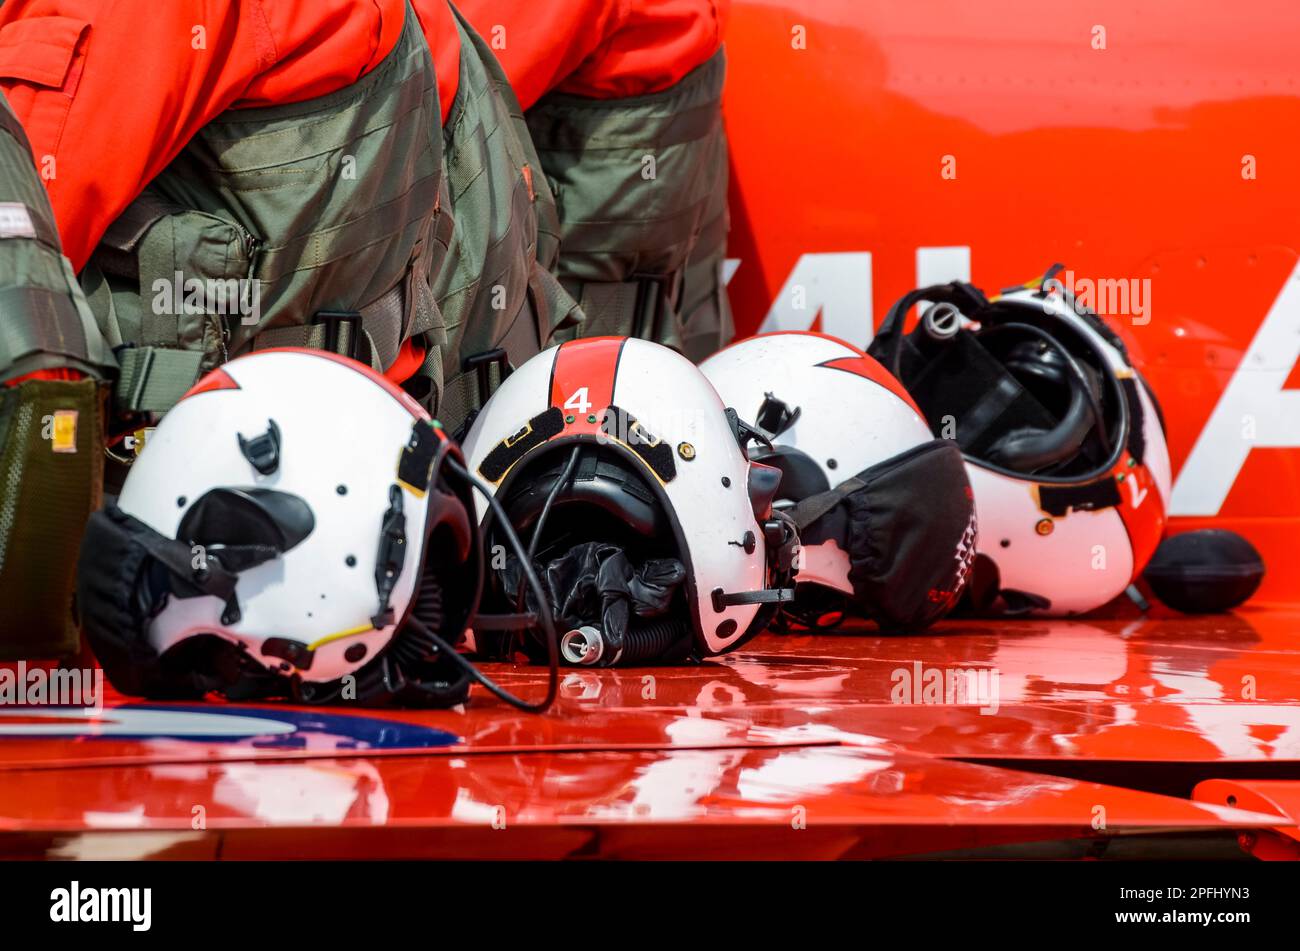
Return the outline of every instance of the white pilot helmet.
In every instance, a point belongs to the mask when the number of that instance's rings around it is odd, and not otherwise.
[[[324,351],[275,348],[240,357],[207,374],[164,416],[127,475],[121,494],[91,518],[79,563],[78,598],[83,628],[111,682],[126,694],[184,698],[215,691],[242,698],[289,696],[302,701],[447,706],[464,701],[474,670],[455,651],[477,609],[482,577],[481,545],[474,518],[471,483],[458,447],[410,396],[367,366]]]
[[[753,446],[751,457],[783,472],[778,497],[800,532],[802,546],[795,603],[786,610],[811,628],[834,627],[845,610],[873,619],[885,630],[916,630],[940,618],[959,598],[974,554],[975,527],[970,490],[957,448],[949,441],[934,438],[922,414],[898,382],[872,358],[841,339],[815,332],[778,332],[756,336],[728,346],[700,366],[723,399],[770,437],[771,447]]]
[[[1170,493],[1171,471],[1162,418],[1154,395],[1133,365],[1122,339],[1097,315],[1081,306],[1054,277],[1059,265],[1038,281],[988,298],[972,285],[958,282],[915,290],[894,304],[869,350],[901,380],[936,432],[946,429],[963,449],[980,524],[975,584],[1005,612],[1071,616],[1096,609],[1119,595],[1137,578],[1161,540]],[[919,301],[930,302],[916,330],[903,334],[906,313]]]
[[[780,473],[749,461],[743,447],[751,432],[724,405],[696,366],[670,349],[641,339],[598,337],[571,341],[534,356],[502,383],[474,421],[464,444],[470,469],[490,484],[549,585],[569,663],[610,665],[704,657],[733,649],[762,628],[792,591],[786,586],[798,541],[788,521],[770,511]],[[508,601],[513,597],[514,569],[511,559],[489,575],[489,590]],[[486,524],[488,552],[494,551],[496,525]]]

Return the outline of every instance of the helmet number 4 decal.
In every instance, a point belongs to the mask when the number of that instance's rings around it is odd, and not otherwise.
[[[571,410],[580,415],[587,414],[592,405],[588,395],[588,387],[583,386],[574,391],[566,400],[563,405],[564,409]]]

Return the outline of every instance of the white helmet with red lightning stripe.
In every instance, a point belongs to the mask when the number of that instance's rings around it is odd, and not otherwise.
[[[957,601],[974,555],[975,529],[971,496],[959,452],[951,442],[934,438],[919,410],[894,378],[866,354],[842,340],[814,332],[783,332],[762,335],[734,344],[704,362],[701,369],[726,403],[753,420],[772,443],[750,449],[751,458],[782,470],[778,508],[785,507],[800,533],[803,546],[795,604],[786,610],[796,619],[814,628],[832,627],[846,610],[872,619],[887,630],[916,630],[938,619]]]
[[[477,610],[482,576],[482,552],[471,500],[473,481],[458,447],[410,396],[367,366],[322,350],[270,349],[240,357],[206,375],[163,418],[126,478],[121,495],[92,516],[82,547],[77,593],[87,638],[114,685],[124,693],[167,699],[198,697],[213,691],[238,699],[285,697],[310,702],[451,706],[465,701],[472,678],[526,710],[545,708],[556,691],[553,675],[546,701],[532,705],[511,697],[481,676],[456,650]]]

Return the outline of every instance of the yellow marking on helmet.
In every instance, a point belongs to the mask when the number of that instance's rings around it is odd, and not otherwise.
[[[314,651],[326,644],[348,637],[368,632],[375,629],[372,624],[367,623],[362,625],[346,630],[327,635],[308,645],[308,650]]]

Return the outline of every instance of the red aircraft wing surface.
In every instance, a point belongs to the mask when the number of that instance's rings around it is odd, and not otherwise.
[[[824,0],[809,4],[736,2],[729,25],[725,114],[732,151],[730,285],[738,333],[814,327],[864,345],[894,300],[915,287],[963,277],[991,292],[1032,279],[1056,261],[1066,264],[1065,285],[1093,293],[1093,303],[1125,337],[1165,408],[1175,477],[1172,530],[1215,525],[1242,532],[1258,546],[1268,567],[1261,597],[1292,600],[1300,586],[1300,561],[1293,552],[1300,511],[1300,329],[1300,82],[1293,65],[1300,8],[1284,0],[1267,0],[1244,7],[1211,2],[1065,3]]]
[[[1201,856],[1300,857],[1300,560],[1291,553],[1300,519],[1300,269],[1300,82],[1294,66],[1300,7],[1286,0],[1241,5],[1174,0],[1043,3],[736,0],[729,23],[726,119],[732,146],[730,289],[738,331],[816,328],[864,345],[892,301],[917,285],[964,277],[990,290],[1025,281],[1059,260],[1127,339],[1165,408],[1176,479],[1173,529],[1216,524],[1244,532],[1263,553],[1269,571],[1255,600],[1231,615],[1195,618],[1120,604],[1080,621],[946,622],[924,636],[882,638],[867,629],[817,637],[765,634],[735,654],[690,668],[566,671],[560,706],[548,717],[522,716],[477,689],[465,710],[418,713],[262,705],[138,703],[111,693],[102,710],[0,705],[0,855],[75,857],[889,857],[925,854],[1150,855],[1191,836]],[[544,672],[489,665],[511,690],[541,694]]]

